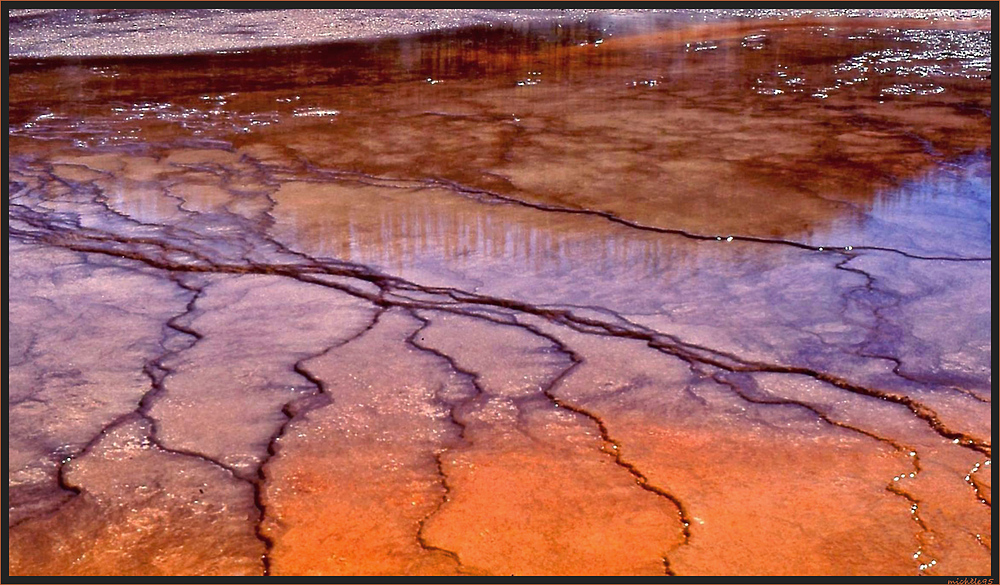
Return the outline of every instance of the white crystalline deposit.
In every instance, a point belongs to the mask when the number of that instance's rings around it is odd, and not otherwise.
[[[7,11],[9,57],[57,57],[165,55],[201,52],[230,52],[249,48],[317,43],[339,40],[401,35],[474,25],[523,22],[537,20],[578,20],[600,15],[627,18],[651,14],[676,17],[678,23],[737,18],[855,17],[939,19],[990,19],[990,10],[864,10],[693,10],[577,9],[513,10],[483,9],[311,9],[253,10],[209,9],[143,10],[16,9]]]

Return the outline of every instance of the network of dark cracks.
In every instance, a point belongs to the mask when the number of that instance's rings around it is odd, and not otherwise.
[[[866,271],[847,265],[855,258],[851,256],[844,259],[835,265],[835,269],[859,275],[864,279],[864,285],[851,293],[861,293],[860,295],[850,294],[845,296],[844,303],[850,302],[852,298],[861,297],[867,309],[875,319],[875,326],[868,328],[869,332],[865,340],[856,351],[858,356],[864,358],[872,358],[889,361],[893,364],[891,371],[897,377],[919,385],[926,381],[905,371],[903,360],[887,351],[878,351],[877,337],[899,332],[883,330],[890,328],[890,321],[884,315],[890,311],[901,306],[903,300],[901,296],[878,287],[876,278]],[[952,384],[941,384],[947,389],[984,404],[991,404],[991,398],[986,398],[971,390]],[[864,298],[879,298],[880,302],[864,302]],[[850,319],[845,313],[845,319]]]
[[[736,374],[721,372],[716,369],[706,368],[703,373],[719,384],[727,388],[742,400],[751,404],[791,406],[805,410],[826,424],[861,434],[891,447],[910,461],[914,474],[919,474],[922,470],[919,453],[915,448],[890,438],[856,426],[836,420],[822,410],[813,405],[800,401],[770,396],[760,390],[751,375],[745,374]],[[929,541],[928,536],[933,533],[931,527],[916,512],[922,502],[914,496],[901,488],[894,482],[887,482],[885,490],[903,498],[911,505],[911,514],[921,530],[918,536],[919,546],[916,552],[921,553]]]
[[[404,340],[408,345],[419,351],[428,353],[445,362],[450,369],[465,380],[476,391],[473,395],[462,400],[449,402],[436,395],[436,400],[448,408],[450,422],[459,428],[459,438],[462,443],[468,444],[466,433],[468,424],[459,413],[468,405],[486,394],[476,373],[461,367],[453,357],[439,350],[421,343],[421,333],[431,325],[431,320],[424,317],[416,310],[408,308],[407,313],[422,324]],[[438,449],[433,454],[436,472],[443,490],[441,498],[436,506],[419,520],[416,536],[418,543],[423,550],[441,553],[454,562],[459,573],[469,572],[456,552],[433,545],[425,535],[427,522],[442,509],[449,499],[452,489],[444,469],[443,455],[446,449]]]
[[[991,443],[948,427],[932,408],[907,395],[867,386],[813,368],[745,359],[735,354],[684,341],[677,336],[642,326],[605,307],[539,306],[512,299],[474,293],[452,287],[428,287],[351,262],[311,256],[291,249],[264,234],[275,220],[268,209],[249,226],[261,245],[279,253],[285,262],[263,262],[250,257],[255,245],[246,242],[238,259],[219,258],[199,245],[207,239],[194,229],[182,226],[143,223],[112,208],[96,185],[66,181],[43,168],[47,180],[56,181],[79,194],[82,189],[102,211],[127,222],[154,229],[153,235],[128,235],[82,225],[79,214],[40,211],[23,202],[32,189],[15,181],[9,182],[8,236],[23,242],[49,245],[82,253],[122,258],[162,271],[166,277],[190,295],[185,310],[166,321],[164,336],[180,334],[191,338],[187,346],[167,351],[147,362],[143,370],[151,385],[133,412],[121,415],[57,468],[58,486],[77,495],[81,491],[64,476],[69,462],[89,452],[107,432],[136,417],[150,424],[150,441],[165,452],[196,458],[221,468],[252,487],[257,516],[253,530],[266,549],[261,559],[264,575],[271,572],[270,554],[275,543],[263,528],[267,510],[263,495],[268,461],[277,453],[280,440],[295,417],[333,400],[322,380],[309,372],[306,363],[360,337],[372,329],[386,310],[399,307],[422,323],[405,341],[416,349],[439,357],[477,392],[459,402],[447,402],[450,421],[459,428],[461,441],[467,441],[460,410],[484,393],[476,372],[461,368],[452,356],[420,343],[418,334],[432,323],[423,312],[439,311],[488,321],[493,324],[517,327],[545,339],[571,363],[542,387],[541,392],[554,406],[570,411],[597,426],[602,440],[601,450],[632,476],[639,488],[668,500],[677,508],[685,545],[692,539],[690,517],[682,501],[664,488],[652,484],[639,468],[624,457],[621,446],[599,415],[555,395],[558,385],[583,362],[583,357],[556,337],[516,318],[517,314],[537,317],[580,333],[642,341],[655,350],[684,361],[695,375],[717,381],[749,404],[790,405],[806,410],[823,422],[875,439],[909,455],[916,474],[921,470],[917,451],[892,439],[839,421],[815,406],[798,401],[763,396],[753,390],[751,374],[772,373],[805,376],[850,393],[903,406],[939,435],[990,458]],[[376,309],[369,325],[354,336],[296,361],[291,368],[316,388],[313,395],[289,401],[280,409],[286,418],[268,441],[267,453],[250,478],[212,457],[192,451],[169,448],[160,442],[150,408],[164,391],[164,381],[171,373],[166,359],[195,345],[203,336],[183,322],[193,314],[204,287],[196,283],[198,274],[273,275],[331,288],[368,302]],[[313,181],[348,181],[398,188],[431,187],[445,189],[467,197],[527,207],[543,212],[591,215],[629,228],[700,241],[719,240],[723,237],[644,225],[598,210],[566,208],[528,202],[495,192],[467,187],[444,179],[404,180],[310,167]],[[847,264],[866,250],[894,253],[911,259],[982,263],[990,258],[929,257],[889,248],[826,249],[788,240],[732,235],[734,241],[784,246],[839,255],[835,268],[861,275],[867,292],[875,292],[875,279],[863,270]],[[465,570],[457,553],[436,546],[425,538],[425,524],[449,499],[452,489],[445,473],[441,449],[433,453],[443,493],[439,504],[419,522],[416,538],[423,550],[445,554],[461,571]],[[264,165],[257,164],[260,174],[254,178],[271,187],[279,184]],[[229,171],[218,165],[186,165],[230,179]],[[376,291],[324,278],[332,275],[374,285]],[[920,501],[891,483],[886,489],[919,507]],[[898,357],[872,354],[867,356],[893,360],[895,374],[906,379]],[[582,307],[608,316],[607,321],[578,314],[573,309]],[[246,223],[249,219],[224,209],[225,220]],[[930,528],[918,517],[921,545]],[[663,556],[664,572],[673,575],[668,558]],[[972,393],[954,386],[953,390],[983,401]],[[268,191],[259,192],[269,199],[272,210],[275,203]],[[194,216],[199,215],[183,209],[179,200],[178,209]]]
[[[189,247],[172,246],[159,239],[148,239],[131,237],[129,243],[149,244],[161,248],[166,251],[177,252],[191,257],[200,262],[207,262],[211,264],[211,260],[205,255],[199,253]],[[858,253],[849,253],[836,249],[828,249],[828,251],[842,255],[843,259],[835,265],[835,269],[849,271],[861,275],[866,279],[865,288],[869,293],[874,292],[874,277],[862,270],[846,266],[849,261],[856,257]],[[344,175],[352,175],[354,180],[362,180],[375,181],[370,183],[381,187],[396,186],[400,188],[412,188],[412,185],[398,185],[399,180],[374,177],[352,173],[333,173],[336,180],[342,179]],[[881,248],[870,248],[858,247],[854,250],[874,249],[898,253],[910,258],[932,260],[971,261],[975,262],[988,261],[989,258],[930,257],[916,256],[900,250]],[[425,184],[429,183],[433,185],[444,185],[450,190],[465,194],[482,195],[498,198],[504,197],[495,193],[467,188],[447,182],[442,182],[435,180],[420,181]],[[616,218],[602,212],[587,210],[576,210],[550,207],[514,200],[517,204],[530,206],[543,211],[554,211],[564,213],[578,213],[597,214],[603,217],[607,215],[609,220],[620,221]],[[750,241],[792,246],[812,250],[823,250],[823,249],[788,240],[761,239],[752,237],[734,236],[737,241]],[[673,230],[637,225],[629,225],[637,229],[651,230],[678,235],[688,238],[708,240],[713,237]],[[273,239],[262,236],[268,245],[285,254],[294,255],[310,262],[316,262],[313,258],[299,252],[291,250]],[[20,208],[25,213],[19,214],[21,219],[27,219],[27,215],[33,215],[32,219],[44,226],[46,219],[41,217],[48,214],[29,213],[28,208]],[[873,355],[869,357],[879,357],[896,361],[896,367],[894,371],[898,376],[905,377],[898,369],[901,364],[898,359],[891,356]],[[92,237],[99,240],[114,241],[114,236],[104,237],[98,233],[91,233]],[[105,209],[119,215],[117,211],[111,209],[103,198],[97,197]],[[479,302],[473,298],[456,298],[456,302]],[[216,170],[209,166],[183,165],[204,170]],[[231,220],[233,218],[246,219],[241,216],[225,211]],[[183,238],[194,234],[190,232],[186,233],[171,234]],[[246,261],[252,266],[260,266],[244,256],[242,260]],[[166,226],[166,231],[171,232],[175,231],[175,226]],[[56,179],[71,187],[79,187],[60,179]],[[265,192],[272,206],[275,204],[274,200]],[[267,223],[274,222],[267,211]],[[440,293],[443,289],[427,289],[435,293]],[[462,291],[456,291],[452,289],[447,291],[462,294]],[[510,305],[501,301],[498,306]],[[199,267],[191,267],[195,271],[201,271]],[[340,268],[349,263],[338,263]],[[130,221],[135,221],[131,217],[123,216]],[[324,259],[325,263],[330,263],[330,259]],[[633,327],[632,323],[621,320]],[[962,391],[958,387],[953,390]],[[680,342],[676,337],[673,341]],[[975,396],[968,392],[964,394]],[[484,302],[489,303],[489,298]],[[157,225],[155,224],[142,224],[146,225]],[[718,235],[713,239],[719,239]],[[76,227],[81,231],[83,228]],[[873,309],[878,310],[880,306]],[[329,174],[328,171],[322,174]],[[980,397],[975,397],[981,401]],[[218,169],[224,172],[224,169]],[[72,225],[66,227],[72,228]],[[183,228],[179,229],[187,231]],[[612,311],[605,311],[611,313]],[[914,379],[910,380],[919,381]]]

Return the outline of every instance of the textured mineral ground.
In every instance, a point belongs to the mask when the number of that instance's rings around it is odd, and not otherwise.
[[[284,47],[255,46],[136,58],[101,42],[201,32],[217,40],[289,31],[260,13],[180,11],[165,25],[144,12],[11,13],[8,128],[8,558],[10,575],[422,575],[987,575],[991,565],[992,317],[991,23],[988,16],[743,14],[593,13],[510,19],[405,35]],[[108,54],[50,50],[59,34],[71,46]]]

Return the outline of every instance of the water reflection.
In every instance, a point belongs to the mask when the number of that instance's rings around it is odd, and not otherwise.
[[[283,238],[312,255],[342,259],[368,265],[376,265],[393,272],[432,266],[460,271],[477,270],[487,267],[521,278],[568,273],[572,267],[586,267],[587,271],[609,276],[626,270],[634,279],[662,278],[684,261],[683,245],[654,234],[637,234],[630,230],[604,225],[602,220],[580,220],[572,218],[549,218],[538,212],[520,211],[505,205],[484,205],[456,199],[457,195],[445,193],[429,194],[411,193],[389,197],[366,193],[340,201],[334,193],[278,195],[279,232]]]
[[[705,242],[617,226],[601,218],[543,212],[506,205],[472,201],[452,192],[427,190],[395,190],[391,193],[347,187],[324,188],[312,185],[307,188],[284,187],[276,197],[277,235],[292,245],[313,255],[377,266],[394,274],[416,269],[444,273],[509,275],[511,279],[596,278],[611,290],[619,287],[618,278],[641,286],[662,285],[707,268],[722,274],[767,267],[782,261],[767,245],[748,245],[729,238]],[[839,220],[809,234],[806,240],[813,245],[844,250],[868,246],[903,249],[915,254],[987,258],[991,252],[991,181],[990,158],[980,154],[950,168],[936,169],[893,190],[881,191],[862,221]]]
[[[302,168],[333,169],[399,179],[442,179],[538,205],[610,213],[635,223],[724,238],[732,234],[796,240],[832,247],[875,245],[946,253],[970,249],[935,231],[931,217],[946,210],[907,196],[940,161],[978,161],[960,157],[990,148],[990,81],[982,76],[990,32],[888,27],[875,21],[735,21],[680,27],[684,16],[654,16],[484,27],[383,40],[174,58],[51,62],[11,61],[11,137],[70,141],[79,148],[112,152],[134,145],[162,158],[180,146],[235,148],[281,182],[294,179]],[[300,214],[287,200],[282,209],[301,233],[284,235],[324,254],[398,267],[420,264],[415,258],[433,247],[452,263],[481,258],[506,259],[514,269],[539,273],[574,258],[587,265],[646,266],[637,272],[654,275],[675,264],[674,248],[647,234],[610,229],[600,221],[578,223],[511,213],[508,207],[388,204],[376,189],[352,199],[350,205]],[[116,204],[142,218],[178,213],[174,200],[119,184]],[[982,180],[973,178],[938,190],[983,189]],[[920,244],[907,235],[914,228],[924,233]]]
[[[398,178],[441,178],[546,205],[602,210],[635,222],[707,235],[747,234],[762,237],[817,240],[828,230],[860,229],[876,197],[891,197],[899,181],[922,175],[939,162],[990,147],[990,80],[984,78],[982,55],[989,54],[990,32],[891,28],[877,21],[733,21],[681,27],[662,14],[643,17],[485,27],[383,40],[225,54],[126,60],[11,62],[10,136],[71,140],[78,148],[107,149],[136,146],[169,150],[183,144],[244,148],[265,145],[282,154],[268,163],[291,169],[303,164]]]
[[[816,246],[875,246],[905,250],[913,254],[952,257],[987,257],[991,256],[992,176],[992,156],[987,152],[980,152],[934,168],[921,176],[911,178],[894,187],[881,189],[876,192],[860,221],[840,219],[831,221],[824,229],[809,234],[804,240]]]

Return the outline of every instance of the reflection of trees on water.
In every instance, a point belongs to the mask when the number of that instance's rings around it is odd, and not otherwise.
[[[337,213],[312,214],[298,210],[293,203],[281,207],[292,228],[281,233],[314,255],[344,259],[363,264],[374,264],[390,270],[412,269],[443,264],[456,269],[475,267],[508,272],[513,278],[522,275],[558,275],[579,269],[594,273],[628,273],[631,278],[660,278],[684,265],[693,250],[673,237],[600,226],[598,222],[547,222],[546,212],[534,212],[534,218],[485,205],[481,209],[461,208],[445,205],[380,204],[371,202],[360,202]]]
[[[746,233],[835,245],[854,245],[864,221],[934,204],[932,198],[910,198],[914,188],[886,190],[874,182],[877,174],[896,180],[922,175],[935,160],[913,140],[909,118],[877,117],[921,104],[942,111],[983,94],[976,80],[954,74],[981,35],[931,38],[959,52],[944,60],[949,76],[934,74],[942,94],[897,96],[881,106],[883,88],[900,80],[896,67],[881,71],[879,59],[903,65],[922,41],[839,28],[787,23],[762,33],[760,21],[722,23],[683,29],[668,26],[660,18],[527,24],[319,46],[261,50],[242,55],[205,55],[117,62],[12,62],[11,136],[77,141],[77,146],[107,148],[272,146],[277,153],[270,169],[293,169],[304,159],[317,166],[395,177],[432,176],[561,205],[608,209],[630,220],[700,233]],[[603,274],[662,275],[695,258],[718,258],[682,240],[624,229],[566,227],[573,222],[480,208],[380,206],[345,208],[346,216],[296,218],[296,239],[324,254],[396,268],[438,261],[465,268],[484,261],[511,272],[558,273],[583,266]],[[986,125],[975,125],[962,143],[950,129],[973,116],[967,103],[963,120],[919,120],[935,130],[921,139],[947,157],[983,147]],[[109,196],[128,213],[153,220],[178,215],[175,199],[125,185]],[[511,186],[475,183],[489,172],[512,177]],[[577,201],[574,196],[597,191],[610,203]],[[337,111],[337,115],[296,117],[301,110]],[[627,188],[636,203],[614,208]],[[821,145],[799,140],[803,134],[824,139]],[[690,201],[713,201],[707,206],[683,207]],[[787,125],[788,119],[802,120],[804,130]],[[754,197],[725,197],[742,189]],[[422,115],[429,111],[446,113],[450,118]],[[515,85],[529,76],[537,85]]]
[[[283,240],[314,255],[347,260],[392,271],[423,268],[549,277],[582,274],[664,282],[708,265],[764,262],[768,246],[691,241],[681,236],[646,232],[612,224],[605,219],[518,208],[510,205],[469,201],[453,194],[394,190],[313,192],[282,199],[276,210],[280,219],[276,232]],[[894,188],[877,192],[861,221],[846,217],[803,234],[803,240],[819,246],[867,245],[906,240],[919,230],[938,243],[964,240],[989,241],[990,171],[986,155],[977,155],[934,170]],[[216,186],[214,196],[178,184],[170,188],[126,180],[110,182],[101,193],[112,207],[140,221],[222,226],[232,221],[223,207],[248,195],[231,192],[227,203],[223,186]],[[950,221],[981,218],[985,233],[941,233]]]

